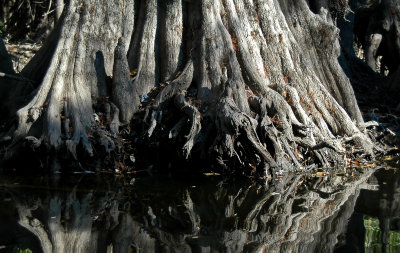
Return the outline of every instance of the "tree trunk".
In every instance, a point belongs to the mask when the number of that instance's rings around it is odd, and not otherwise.
[[[400,62],[400,6],[397,0],[382,0],[380,1],[371,1],[357,10],[355,22],[355,29],[356,35],[365,52],[365,60],[372,69],[382,73],[389,72],[389,74],[393,74],[399,66]],[[378,57],[382,57],[379,63],[378,61]]]
[[[383,94],[385,94],[385,99],[392,107],[394,103],[399,104],[399,100],[397,95],[400,89],[399,83],[400,77],[400,6],[398,2],[393,0],[369,1],[366,2],[357,0],[352,0],[355,9],[354,30],[354,35],[356,44],[359,48],[358,57],[363,58],[370,68],[381,75],[370,75],[371,81],[367,80],[368,83],[375,82],[370,86],[378,84]],[[398,105],[397,111],[400,109]]]
[[[222,169],[232,165],[269,174],[281,169],[294,170],[314,163],[329,166],[342,159],[345,153],[345,142],[352,142],[369,154],[373,153],[371,141],[363,134],[364,123],[351,86],[337,59],[339,55],[338,30],[321,1],[318,15],[312,12],[307,1],[272,0],[164,1],[155,0],[126,2],[97,0],[80,1],[70,0],[66,5],[59,22],[43,47],[21,73],[25,77],[39,82],[33,93],[23,93],[29,101],[16,111],[17,119],[8,134],[12,139],[6,154],[7,159],[15,157],[22,146],[53,152],[68,154],[78,162],[86,155],[102,158],[103,152],[109,154],[118,150],[115,145],[121,146],[121,137],[144,140],[147,144],[165,142],[181,145],[177,153],[190,160],[199,157],[208,162],[211,156]]]

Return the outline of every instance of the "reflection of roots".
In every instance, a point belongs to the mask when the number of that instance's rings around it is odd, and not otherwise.
[[[56,252],[70,252],[91,251],[93,246],[97,247],[97,245],[93,245],[91,241],[96,239],[96,234],[91,232],[93,223],[93,219],[88,208],[88,201],[89,195],[84,199],[80,201],[76,200],[75,193],[71,193],[71,199],[65,201],[58,197],[54,197],[47,202],[41,203],[39,202],[33,207],[27,206],[21,203],[16,204],[19,216],[19,224],[35,235],[39,241],[42,248],[43,252],[47,253]],[[37,211],[43,212],[43,216],[37,218],[33,213]]]
[[[152,239],[133,237],[132,243],[136,248],[151,249],[155,243],[162,244],[165,250],[190,252],[200,248],[218,251],[222,249],[233,252],[260,252],[264,251],[291,252],[331,252],[337,242],[337,236],[342,233],[354,209],[360,185],[367,180],[373,170],[369,170],[349,182],[344,179],[329,182],[317,179],[306,180],[299,175],[289,175],[270,189],[260,185],[255,184],[238,187],[226,184],[222,187],[218,186],[214,187],[181,188],[176,192],[158,193],[153,201],[141,203],[144,207],[141,212],[133,214],[137,218],[133,218],[143,230],[152,235]],[[314,185],[311,190],[306,190],[308,186]],[[175,204],[169,203],[170,198]],[[347,189],[341,189],[345,185]]]

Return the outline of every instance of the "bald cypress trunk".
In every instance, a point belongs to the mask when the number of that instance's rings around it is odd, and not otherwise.
[[[329,166],[344,158],[346,142],[352,142],[366,153],[373,154],[371,142],[362,131],[365,127],[352,88],[337,59],[340,52],[337,29],[323,1],[310,4],[320,8],[316,13],[311,10],[308,1],[268,0],[225,0],[183,1],[179,0],[119,1],[89,0],[85,2],[70,0],[65,6],[59,22],[43,47],[21,73],[26,77],[38,81],[31,92],[21,92],[25,100],[17,109],[14,123],[3,136],[12,138],[4,158],[9,159],[17,156],[22,147],[65,155],[79,162],[83,157],[116,158],[110,153],[115,153],[135,138],[146,144],[165,142],[178,147],[174,154],[187,160],[201,157],[205,161],[211,161],[223,168],[234,165],[250,172],[273,173],[279,169],[294,170],[313,164]],[[123,153],[117,160],[124,163],[129,155]],[[3,108],[9,108],[8,103],[3,103]],[[121,137],[126,140],[121,145]]]

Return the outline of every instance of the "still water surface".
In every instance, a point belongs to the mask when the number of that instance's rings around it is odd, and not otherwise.
[[[0,252],[400,252],[400,172],[394,169],[380,169],[374,173],[366,172],[350,181],[338,177],[317,179],[311,184],[304,186],[300,177],[292,178],[288,187],[268,187],[259,182],[248,180],[224,180],[219,175],[195,176],[155,176],[143,175],[121,178],[110,175],[78,174],[70,175],[21,177],[14,175],[3,175],[0,180]]]

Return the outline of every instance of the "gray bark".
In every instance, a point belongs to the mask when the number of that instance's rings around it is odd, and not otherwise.
[[[56,0],[55,8],[55,12],[54,23],[56,24],[60,18],[64,7],[64,0]]]
[[[201,147],[203,155],[216,157],[222,168],[236,163],[243,167],[255,167],[264,174],[279,168],[299,170],[307,159],[328,166],[343,158],[346,142],[351,141],[372,155],[372,143],[358,127],[363,126],[363,120],[350,83],[337,60],[340,51],[337,27],[324,9],[326,4],[322,2],[318,14],[311,12],[308,1],[267,0],[169,1],[133,1],[127,2],[95,0],[81,2],[72,0],[64,7],[64,13],[45,46],[22,71],[29,79],[42,80],[27,104],[18,109],[16,130],[12,134],[12,141],[8,158],[16,154],[20,144],[33,137],[43,145],[57,151],[65,146],[75,159],[79,160],[76,149],[79,145],[90,156],[94,155],[93,145],[100,143],[90,137],[104,128],[114,135],[118,133],[120,122],[129,123],[123,133],[130,133],[132,126],[142,123],[143,133],[148,138],[158,138],[155,132],[171,131],[174,140],[184,139],[180,151],[188,160],[196,145]],[[174,122],[167,122],[171,117],[165,114],[173,106],[171,101],[175,101],[175,110],[184,113]],[[188,125],[189,133],[182,127],[172,127]],[[143,118],[134,121],[135,114]],[[171,125],[170,129],[164,129],[164,124]],[[133,133],[139,137],[142,133]]]

